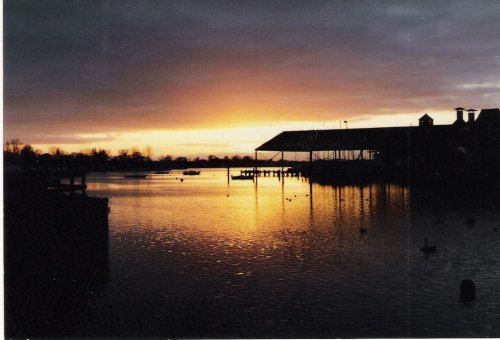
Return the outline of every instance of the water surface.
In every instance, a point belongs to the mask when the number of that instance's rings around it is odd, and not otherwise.
[[[493,230],[499,225],[500,215],[496,210],[454,209],[438,204],[417,205],[412,201],[409,189],[395,184],[374,184],[362,186],[324,186],[299,178],[260,177],[257,181],[228,181],[226,169],[201,169],[201,176],[183,176],[181,172],[153,176],[146,180],[125,179],[121,173],[91,174],[88,179],[89,195],[110,197],[108,270],[105,282],[90,293],[85,307],[77,317],[78,333],[87,336],[258,337],[467,337],[500,336],[500,264],[500,235]],[[459,299],[459,282],[467,278],[475,280],[479,296],[473,304],[464,304]],[[438,252],[427,256],[419,251],[425,239],[438,246]],[[475,227],[468,227],[464,220],[472,214],[478,219]]]

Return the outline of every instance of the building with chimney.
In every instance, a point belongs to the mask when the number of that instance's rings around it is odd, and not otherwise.
[[[435,125],[431,116],[424,114],[419,120],[418,126],[347,129],[287,131],[281,133],[255,149],[256,157],[258,152],[271,151],[284,153],[289,152],[308,153],[309,164],[329,164],[330,169],[343,167],[348,163],[367,163],[383,172],[401,172],[405,174],[410,170],[413,176],[449,176],[468,176],[472,173],[493,173],[500,169],[500,154],[497,149],[500,144],[500,108],[482,109],[475,120],[475,110],[456,107],[456,121],[448,125]],[[468,121],[464,121],[464,111],[468,111]]]

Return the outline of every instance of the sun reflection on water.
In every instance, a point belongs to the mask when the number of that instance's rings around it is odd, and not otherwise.
[[[274,248],[293,246],[300,242],[313,244],[346,234],[358,234],[361,226],[369,230],[371,222],[376,215],[404,216],[408,205],[408,193],[405,188],[395,185],[339,186],[327,186],[312,184],[301,178],[289,177],[261,177],[254,181],[228,181],[224,170],[202,170],[201,176],[183,176],[179,173],[155,176],[148,180],[128,180],[117,174],[105,183],[98,180],[89,185],[89,191],[97,191],[110,197],[111,212],[110,223],[116,233],[141,230],[146,233],[160,232],[170,238],[182,237],[187,239],[202,240],[209,243],[213,240],[230,247],[257,244]]]
[[[487,237],[472,239],[471,228],[458,224],[463,212],[440,212],[441,224],[436,225],[437,212],[422,210],[410,203],[410,190],[397,184],[375,184],[363,186],[324,186],[299,178],[259,177],[256,182],[228,180],[226,169],[201,169],[201,176],[183,176],[180,170],[167,175],[154,175],[148,180],[125,180],[122,173],[89,175],[89,194],[110,197],[109,234],[109,284],[90,306],[92,318],[79,320],[116,334],[116,329],[123,330],[123,335],[144,334],[144,324],[148,325],[152,335],[167,334],[174,336],[190,337],[382,337],[431,336],[436,330],[447,336],[457,336],[467,330],[470,316],[456,304],[455,284],[463,273],[473,273],[486,290],[494,291],[498,277],[495,265],[500,243],[499,238]],[[428,260],[419,252],[424,236],[437,241],[440,251]],[[491,319],[500,308],[496,301],[490,300],[477,308]],[[468,260],[471,251],[481,252],[482,260]],[[480,270],[477,262],[487,263],[488,270]],[[488,219],[495,222],[499,217],[493,213]],[[124,318],[140,320],[124,324]],[[231,169],[231,174],[239,174],[239,169]],[[473,334],[486,335],[491,333],[481,331]]]

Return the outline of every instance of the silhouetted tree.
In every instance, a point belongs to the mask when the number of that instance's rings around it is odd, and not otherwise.
[[[6,151],[13,154],[18,154],[20,151],[23,145],[23,143],[18,139],[11,139],[10,141],[6,141],[4,144],[4,151]]]
[[[129,149],[120,149],[115,157],[111,157],[110,151],[97,148],[93,148],[85,151],[75,152],[68,154],[58,146],[53,146],[49,147],[49,153],[42,154],[40,150],[34,150],[31,145],[23,143],[17,139],[12,139],[4,143],[4,161],[7,166],[15,166],[48,168],[53,167],[84,168],[90,171],[106,171],[110,170],[143,171],[147,170],[198,167],[252,167],[256,164],[254,159],[248,155],[243,157],[236,155],[231,157],[227,156],[220,158],[214,155],[209,155],[207,160],[199,157],[192,159],[180,156],[174,159],[171,155],[163,156],[157,161],[151,160],[152,148],[148,146],[143,155],[136,146]],[[258,166],[273,166],[274,162],[271,160],[258,160]],[[297,162],[286,161],[285,165],[296,165]]]
[[[170,155],[166,155],[166,156],[160,158],[160,161],[171,163],[173,159],[174,158]]]
[[[20,153],[19,151],[21,165],[25,167],[31,167],[35,166],[37,155],[37,154],[34,150],[31,145],[27,144],[21,148]]]
[[[181,168],[187,168],[189,166],[189,162],[188,158],[184,157],[177,157],[174,162],[175,166]]]
[[[144,150],[144,154],[146,158],[147,161],[151,161],[153,156],[153,148],[149,145],[148,144]]]
[[[80,152],[76,153],[72,153],[70,156],[72,157],[74,166],[78,168],[88,168],[86,169],[92,170],[89,165],[89,157],[87,152]]]
[[[106,170],[108,165],[108,161],[110,158],[109,154],[110,152],[106,150],[93,148],[94,149],[87,150],[84,155],[86,161],[84,162],[85,166],[89,168],[89,170],[99,171]],[[79,162],[74,162],[81,166],[82,162],[78,161]],[[79,159],[82,156],[78,155]]]
[[[13,139],[4,143],[4,161],[6,166],[16,165],[20,165],[20,151],[23,145],[23,143],[17,139]]]

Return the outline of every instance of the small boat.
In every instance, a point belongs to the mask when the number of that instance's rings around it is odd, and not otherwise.
[[[144,179],[149,177],[148,175],[138,174],[135,174],[131,175],[125,175],[124,178],[131,179]]]
[[[183,175],[187,175],[191,176],[196,175],[200,175],[201,171],[189,170],[188,171],[184,171],[183,174]]]
[[[231,175],[231,179],[234,180],[253,180],[254,178],[253,176],[241,175]]]
[[[170,172],[171,171],[163,170],[157,170],[159,171],[155,171],[154,174],[169,174]]]

